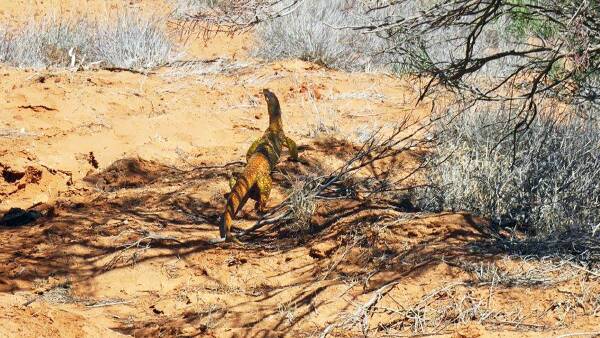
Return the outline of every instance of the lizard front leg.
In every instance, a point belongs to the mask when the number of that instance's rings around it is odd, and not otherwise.
[[[294,161],[298,161],[298,152],[296,143],[290,138],[286,136],[285,138],[285,142],[282,143],[289,149],[290,154],[290,158]]]

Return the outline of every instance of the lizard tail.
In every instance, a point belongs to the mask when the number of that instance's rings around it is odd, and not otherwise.
[[[222,219],[220,226],[220,237],[223,239],[229,239],[231,236],[231,227],[233,219],[237,213],[244,205],[249,197],[249,191],[256,181],[256,173],[252,170],[245,170],[238,178],[227,199],[226,207]]]

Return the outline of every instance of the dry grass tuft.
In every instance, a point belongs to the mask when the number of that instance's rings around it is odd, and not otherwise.
[[[175,47],[165,30],[166,21],[162,18],[144,15],[136,12],[122,12],[115,17],[105,18],[100,20],[89,18],[68,19],[49,16],[37,21],[32,21],[22,27],[15,29],[0,26],[0,61],[16,67],[32,68],[65,67],[72,69],[95,67],[124,69],[141,71],[164,65],[176,59]]]
[[[509,137],[514,117],[500,107],[492,110],[479,106],[440,123],[437,136],[439,140],[433,155],[435,165],[427,176],[428,188],[418,190],[418,204],[424,209],[434,211],[444,210],[465,211],[491,219],[494,225],[505,227],[519,227],[534,235],[555,237],[565,233],[593,234],[600,223],[600,187],[597,183],[600,179],[600,125],[596,119],[573,117],[565,119],[556,118],[550,110],[535,120],[524,133]]]

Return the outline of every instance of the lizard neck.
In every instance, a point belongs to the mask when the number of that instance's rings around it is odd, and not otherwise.
[[[272,104],[271,105],[270,103],[268,108],[269,114],[269,130],[274,131],[283,131],[283,126],[281,116],[281,110],[278,102]]]
[[[276,132],[283,131],[283,126],[282,121],[280,117],[279,117],[275,119],[270,119],[268,130]]]

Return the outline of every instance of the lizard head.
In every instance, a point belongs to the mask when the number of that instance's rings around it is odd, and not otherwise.
[[[281,114],[280,106],[279,101],[275,94],[269,90],[267,89],[263,89],[263,95],[264,95],[268,105],[269,116],[277,116]]]

